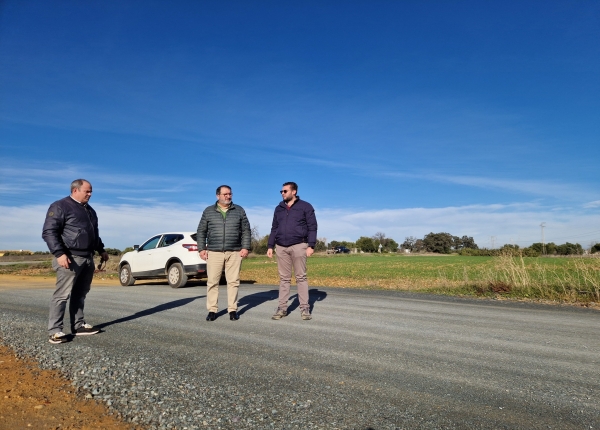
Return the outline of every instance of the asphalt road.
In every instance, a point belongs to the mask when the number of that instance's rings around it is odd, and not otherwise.
[[[174,290],[165,285],[136,285],[132,287],[94,287],[86,303],[86,320],[104,330],[97,336],[80,337],[59,347],[68,349],[70,344],[84,345],[104,357],[132,354],[135,360],[158,359],[164,364],[162,378],[168,379],[174,372],[213,394],[195,406],[198,410],[211,410],[224,416],[236,407],[236,428],[245,428],[246,417],[256,417],[256,410],[261,410],[260,425],[267,428],[299,428],[311,426],[323,428],[419,428],[600,429],[600,312],[588,309],[497,301],[470,300],[392,292],[326,288],[311,288],[314,320],[302,322],[296,300],[290,308],[291,314],[278,322],[270,319],[278,301],[275,286],[243,285],[240,291],[240,320],[232,323],[224,311],[215,322],[205,322],[205,287],[197,286]],[[39,326],[39,342],[47,344],[45,329],[50,289],[0,290],[0,309],[5,317],[17,314],[30,324]],[[226,304],[225,288],[221,286],[220,305]]]

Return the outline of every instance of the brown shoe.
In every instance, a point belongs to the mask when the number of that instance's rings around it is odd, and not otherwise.
[[[284,317],[287,316],[287,311],[285,310],[278,309],[274,315],[272,317],[273,320],[279,320]]]

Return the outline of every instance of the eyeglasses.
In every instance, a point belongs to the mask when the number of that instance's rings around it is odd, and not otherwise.
[[[232,196],[232,193],[222,193],[219,195],[228,196]]]
[[[291,191],[287,190],[281,190],[280,192],[281,194],[285,194]]]

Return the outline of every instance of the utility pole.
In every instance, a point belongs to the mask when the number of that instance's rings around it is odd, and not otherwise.
[[[495,242],[496,236],[490,236],[491,245],[491,249],[495,249]]]
[[[544,228],[546,223],[544,222],[543,221],[540,225],[541,229],[542,243],[542,255],[545,255],[545,245]]]

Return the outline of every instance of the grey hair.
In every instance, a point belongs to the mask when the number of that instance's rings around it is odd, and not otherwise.
[[[71,192],[72,194],[75,189],[79,190],[84,183],[87,183],[91,185],[92,184],[88,181],[84,179],[75,179],[71,184]]]

